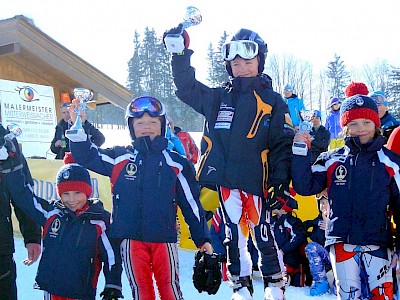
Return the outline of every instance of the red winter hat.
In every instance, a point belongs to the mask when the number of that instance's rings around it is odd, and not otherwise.
[[[66,152],[64,159],[64,166],[60,168],[57,174],[56,178],[56,182],[57,192],[60,197],[64,192],[73,191],[78,191],[84,193],[88,198],[91,196],[92,192],[91,180],[89,172],[84,168],[75,162],[70,152]]]
[[[377,106],[374,100],[369,97],[362,95],[358,94],[349,98],[348,98],[342,103],[340,111],[340,122],[342,127],[346,126],[350,121],[361,118],[368,119],[374,122],[377,127],[380,127],[380,120]]]
[[[360,82],[352,82],[345,88],[345,92],[346,98],[359,94],[362,95],[366,95],[366,97],[369,93],[367,86],[364,83]]]

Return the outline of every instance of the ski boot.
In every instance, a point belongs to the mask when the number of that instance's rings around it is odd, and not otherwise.
[[[234,292],[231,298],[231,300],[253,300],[252,295],[254,290],[253,287],[251,276],[237,277],[239,276],[232,276],[231,281],[231,285],[233,288],[233,292]]]
[[[330,289],[329,284],[327,279],[324,279],[323,281],[317,282],[314,281],[310,289],[310,296],[316,296],[321,295],[327,293],[329,293]]]
[[[270,276],[265,276],[263,277],[264,285],[264,299],[267,300],[285,300],[284,291],[285,293],[285,286],[286,284],[284,279],[281,273],[280,273]]]

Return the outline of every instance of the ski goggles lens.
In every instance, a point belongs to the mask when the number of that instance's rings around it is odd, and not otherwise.
[[[383,105],[387,106],[388,104],[388,103],[387,99],[383,96],[379,94],[373,94],[369,97],[375,101],[376,105]]]
[[[130,104],[129,109],[130,116],[136,118],[141,118],[146,111],[151,117],[156,117],[164,115],[165,113],[163,106],[160,101],[154,98],[150,97],[141,97],[136,99]]]
[[[257,56],[258,52],[258,44],[252,41],[244,40],[240,40],[238,41],[232,41],[223,45],[221,50],[222,54],[224,60],[228,61],[232,61],[236,56],[239,56],[244,59],[252,59]]]

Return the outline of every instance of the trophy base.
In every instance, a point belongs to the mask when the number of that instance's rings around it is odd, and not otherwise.
[[[79,142],[86,141],[87,139],[87,135],[84,130],[83,128],[81,129],[74,129],[66,130],[65,132],[65,136],[70,140],[74,142]]]
[[[182,35],[180,34],[168,34],[164,39],[167,51],[171,53],[182,53],[185,48],[184,43],[184,39]]]
[[[307,156],[308,148],[306,144],[307,143],[301,142],[294,142],[292,146],[292,153],[296,155]]]

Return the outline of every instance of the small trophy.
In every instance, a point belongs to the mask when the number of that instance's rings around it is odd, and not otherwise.
[[[80,104],[79,107],[75,106],[74,111],[76,114],[76,120],[69,130],[66,130],[65,135],[68,139],[74,142],[79,142],[87,140],[87,135],[84,130],[82,126],[82,122],[81,113],[86,110],[87,102],[91,101],[93,97],[93,93],[91,90],[83,88],[74,88],[74,97],[79,100]]]
[[[301,111],[300,112],[300,116],[302,120],[299,125],[299,131],[303,133],[306,132],[311,132],[312,128],[312,125],[311,120],[313,119],[314,115],[314,111],[303,110]],[[304,142],[294,142],[292,146],[292,150],[293,154],[298,155],[307,156],[308,148],[306,143]]]
[[[16,149],[13,141],[12,140],[22,134],[22,131],[18,124],[12,123],[11,123],[6,127],[9,131],[9,133],[4,136],[4,144],[1,146],[0,151],[0,160],[6,160],[9,156],[8,152],[16,152]],[[6,145],[8,140],[9,142],[9,146],[13,147],[11,149],[7,149]]]
[[[184,39],[182,35],[183,32],[186,28],[200,24],[202,20],[202,17],[200,12],[196,7],[190,6],[186,8],[186,13],[183,21],[178,25],[182,25],[182,29],[180,33],[174,34],[168,34],[164,39],[166,47],[168,52],[175,53],[181,53],[185,47],[184,43]]]

